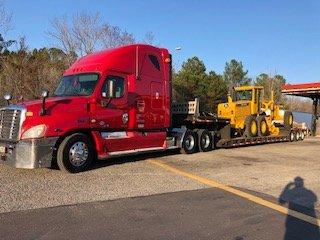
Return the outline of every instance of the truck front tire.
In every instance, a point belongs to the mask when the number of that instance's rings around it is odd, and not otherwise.
[[[76,133],[66,137],[64,140],[63,140],[58,148],[57,155],[57,162],[59,169],[65,172],[73,173],[77,173],[88,169],[94,158],[94,153],[95,153],[93,144],[91,140],[87,135],[80,133]]]

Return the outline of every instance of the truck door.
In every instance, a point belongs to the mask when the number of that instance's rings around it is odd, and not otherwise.
[[[128,137],[126,132],[128,125],[128,107],[127,98],[128,94],[127,87],[128,89],[126,76],[118,73],[109,73],[106,77],[101,90],[100,96],[97,101],[96,107],[91,111],[91,128],[100,132],[104,142],[105,147],[107,152],[111,152],[124,150],[133,149],[134,139]],[[109,99],[104,96],[108,90],[108,81],[113,81],[115,88],[115,95],[113,99]]]

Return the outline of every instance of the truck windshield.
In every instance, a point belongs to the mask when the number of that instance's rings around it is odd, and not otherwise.
[[[54,95],[57,96],[88,96],[92,94],[93,92],[99,77],[99,75],[95,73],[91,73],[89,74],[80,74],[65,76],[63,76],[56,90]]]

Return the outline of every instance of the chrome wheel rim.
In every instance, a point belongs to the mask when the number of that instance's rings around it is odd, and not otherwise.
[[[201,141],[201,145],[202,143],[203,148],[208,148],[210,144],[210,138],[206,133],[203,137],[202,135]]]
[[[187,136],[187,137],[185,141],[185,146],[187,150],[192,150],[194,148],[195,142],[195,141],[192,135],[191,135]]]
[[[86,143],[80,141],[73,144],[69,151],[69,157],[70,163],[74,166],[78,167],[83,165],[87,160],[89,155],[88,147]]]

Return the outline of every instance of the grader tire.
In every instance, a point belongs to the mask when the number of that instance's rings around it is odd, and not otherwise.
[[[258,136],[260,136],[260,137],[269,135],[268,126],[266,120],[264,116],[258,116],[257,118],[258,132]]]
[[[293,115],[291,111],[285,111],[284,116],[284,127],[288,130],[292,128],[293,124]]]
[[[257,122],[254,116],[247,116],[245,120],[245,127],[244,136],[248,138],[251,138],[257,136],[258,130]]]

